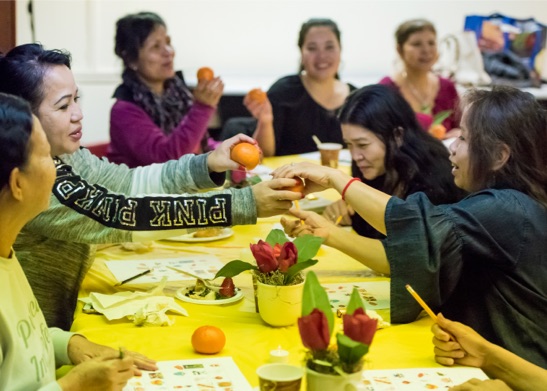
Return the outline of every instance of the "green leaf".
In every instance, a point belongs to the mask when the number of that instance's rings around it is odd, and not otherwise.
[[[306,277],[303,290],[302,307],[302,316],[307,316],[316,308],[322,311],[325,315],[327,319],[329,328],[329,335],[332,335],[334,324],[334,316],[328,296],[324,288],[320,284],[317,277],[313,271],[309,271]]]
[[[452,114],[452,110],[446,110],[438,113],[434,116],[432,124],[433,125],[441,124],[442,122]]]
[[[341,333],[338,333],[337,336],[338,352],[340,359],[343,363],[351,365],[356,363],[368,352],[369,348],[368,346],[359,342],[353,340],[347,336]]]
[[[271,230],[267,237],[265,241],[273,247],[277,244],[283,245],[284,243],[288,241],[288,240],[285,234],[282,230],[278,229],[274,229],[272,230]]]
[[[221,268],[216,274],[214,278],[215,279],[219,277],[233,277],[238,275],[242,272],[248,270],[258,270],[258,267],[247,262],[239,260],[235,260],[228,263]]]
[[[288,269],[285,275],[284,281],[284,285],[288,285],[293,279],[296,275],[304,269],[312,266],[316,264],[318,261],[314,259],[309,259],[309,260],[297,263],[288,268]]]
[[[260,176],[256,175],[253,176],[247,179],[247,181],[250,185],[254,185],[261,182],[262,180]]]
[[[296,238],[293,242],[296,247],[298,251],[298,257],[297,262],[305,261],[310,259],[314,257],[317,253],[322,244],[324,239],[316,236],[307,234]]]
[[[366,308],[362,298],[358,291],[356,287],[354,287],[348,304],[346,310],[346,314],[351,315],[353,314],[355,310],[359,308],[363,308],[363,310],[366,310]]]

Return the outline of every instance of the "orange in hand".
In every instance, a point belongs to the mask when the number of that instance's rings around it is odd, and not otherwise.
[[[204,80],[209,81],[213,79],[214,77],[214,73],[212,69],[208,67],[201,67],[197,72],[197,77],[198,81]]]
[[[443,139],[444,139],[446,132],[446,128],[444,125],[440,124],[434,124],[436,125],[432,125],[429,129],[429,133],[431,134],[438,139],[442,140]]]
[[[267,98],[267,94],[259,88],[256,88],[249,91],[248,95],[250,99],[251,100],[258,103],[263,103]]]
[[[213,326],[206,325],[200,327],[195,330],[191,338],[192,345],[195,351],[199,353],[208,354],[214,354],[219,352],[225,347],[226,337],[224,333],[220,328]]]
[[[286,187],[282,189],[285,190],[304,194],[304,185],[303,180],[299,177],[295,177],[291,179],[295,179],[297,182],[294,186],[290,187]]]
[[[245,167],[248,170],[252,170],[259,164],[260,160],[260,152],[259,148],[255,145],[250,143],[242,142],[237,144],[232,148],[230,157],[234,161]]]

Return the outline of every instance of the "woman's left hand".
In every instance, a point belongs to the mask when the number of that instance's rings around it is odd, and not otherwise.
[[[77,335],[72,336],[68,345],[68,355],[72,363],[76,365],[93,358],[104,356],[112,356],[120,353],[119,351],[110,347],[91,342],[81,335],[75,334]],[[139,353],[126,350],[123,350],[123,354],[132,357],[136,367],[143,370],[157,370],[158,368],[155,361]]]
[[[288,219],[286,217],[282,217],[280,222],[288,236],[297,237],[307,234],[311,234],[323,238],[326,242],[329,237],[331,229],[335,228],[335,225],[327,221],[325,218],[314,212],[297,210],[293,207],[290,211],[294,216],[298,217],[298,220]]]
[[[205,80],[200,80],[197,85],[193,91],[193,95],[195,100],[203,104],[208,105],[212,107],[216,107],[223,93],[224,85],[222,81],[218,76],[209,81]]]
[[[231,159],[231,149],[237,144],[243,142],[251,143],[259,149],[262,158],[262,152],[258,146],[257,141],[250,137],[240,133],[230,138],[225,140],[212,152],[207,156],[207,161],[210,172],[223,172],[229,170],[245,170],[239,164]]]

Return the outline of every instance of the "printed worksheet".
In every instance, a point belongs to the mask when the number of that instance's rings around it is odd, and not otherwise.
[[[433,390],[445,390],[449,388],[463,383],[473,378],[485,380],[488,378],[484,372],[478,368],[464,367],[449,367],[445,368],[419,368],[405,369],[383,370],[364,370],[362,379],[367,391],[410,391]]]
[[[231,357],[220,357],[216,358],[166,361],[156,363],[158,366],[158,371],[143,371],[142,376],[132,378],[124,388],[123,391],[176,391],[180,390],[189,391],[252,391],[252,388]]]
[[[328,294],[330,302],[334,312],[338,310],[345,310],[350,298],[353,288],[357,288],[358,291],[363,299],[366,309],[369,310],[390,309],[390,285],[389,281],[376,281],[374,282],[337,283],[333,284],[322,284]]]
[[[174,258],[135,260],[106,260],[105,264],[119,282],[150,270],[150,272],[141,276],[136,279],[131,281],[132,284],[157,283],[164,277],[169,281],[174,281],[195,280],[195,278],[184,274],[171,268],[180,269],[186,271],[201,278],[212,278],[224,265],[216,256],[203,254],[192,254]]]

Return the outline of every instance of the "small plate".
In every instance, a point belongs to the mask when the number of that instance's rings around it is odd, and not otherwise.
[[[233,236],[234,232],[231,228],[223,228],[220,234],[215,236],[207,237],[194,237],[195,232],[187,234],[174,237],[166,238],[164,240],[172,241],[185,242],[207,242],[219,240],[227,238]]]
[[[187,302],[195,304],[210,305],[221,305],[230,303],[238,301],[244,297],[242,291],[238,288],[236,288],[236,292],[234,296],[225,299],[211,300],[204,300],[196,299],[189,297],[185,295],[189,290],[194,287],[184,287],[176,290],[176,297],[181,300]]]

